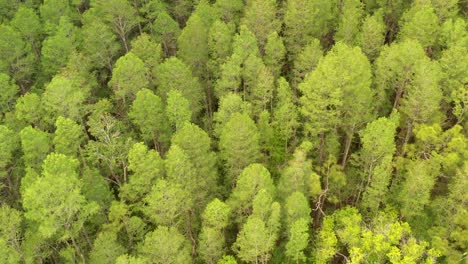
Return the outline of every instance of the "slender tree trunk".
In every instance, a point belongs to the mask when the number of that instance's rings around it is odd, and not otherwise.
[[[73,237],[71,237],[72,243],[75,249],[77,254],[81,257],[82,261],[83,264],[87,263],[86,262],[86,260],[84,256],[81,251],[81,250]]]
[[[319,157],[320,163],[323,163],[324,158],[323,155],[324,155],[323,151],[325,143],[325,136],[324,132],[321,132],[320,135],[320,140],[319,153]]]
[[[406,146],[410,138],[412,130],[413,124],[412,120],[407,123],[407,128],[406,133],[403,144],[402,143],[401,156],[404,156],[406,152]]]
[[[346,139],[346,140],[344,153],[341,166],[342,164],[343,170],[346,166],[348,157],[352,141],[354,133],[354,127],[349,135],[348,133]]]

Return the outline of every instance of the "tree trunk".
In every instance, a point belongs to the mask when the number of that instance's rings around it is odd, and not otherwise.
[[[344,154],[343,157],[341,165],[342,165],[343,169],[346,167],[348,157],[350,148],[351,146],[352,140],[354,133],[354,128],[351,133],[347,135],[345,146]]]

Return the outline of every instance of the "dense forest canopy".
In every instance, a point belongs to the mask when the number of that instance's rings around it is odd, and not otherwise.
[[[468,259],[468,0],[0,0],[0,263],[193,264],[278,263],[466,263]]]

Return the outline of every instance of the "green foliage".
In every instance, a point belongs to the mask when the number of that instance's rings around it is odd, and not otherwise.
[[[61,116],[57,118],[57,119],[55,124],[56,128],[53,140],[54,148],[54,152],[60,153],[71,156],[77,156],[84,138],[84,133],[83,128],[72,120]]]
[[[302,49],[314,38],[320,38],[328,34],[333,24],[336,13],[336,1],[331,1],[321,0],[317,1],[297,0],[288,0],[285,5],[284,16],[285,31],[284,29],[286,47],[289,53],[289,61],[293,61]]]
[[[164,225],[172,227],[183,227],[187,212],[192,206],[192,202],[190,198],[189,193],[178,184],[162,179],[158,179],[151,189],[151,191],[145,198],[146,205],[142,212],[155,224],[158,225]]]
[[[292,86],[295,88],[305,79],[306,75],[313,71],[316,67],[320,60],[323,56],[323,52],[319,40],[314,38],[303,48],[296,58],[293,63],[292,75],[291,80],[292,78]]]
[[[467,106],[468,38],[466,18],[467,2],[456,0],[153,0],[0,0],[0,263],[112,263],[125,264],[172,263],[457,263],[465,261],[468,242],[466,179],[468,173]]]
[[[225,252],[225,239],[224,230],[229,223],[230,209],[228,205],[218,199],[213,199],[206,207],[202,216],[202,229],[200,234],[198,251],[202,258],[207,263],[215,263],[220,260]]]
[[[168,59],[158,67],[157,74],[158,92],[162,99],[166,102],[168,94],[171,90],[179,91],[190,103],[190,108],[196,117],[203,108],[202,103],[204,99],[204,96],[202,88],[197,78],[193,76],[189,67],[180,60],[174,57]]]
[[[64,117],[69,118],[75,121],[80,121],[83,113],[83,105],[88,95],[87,91],[81,88],[77,82],[72,79],[70,79],[63,75],[56,75],[46,87],[42,97],[42,106],[47,116],[43,117],[45,122],[52,124],[60,115]]]
[[[113,90],[115,94],[116,99],[125,103],[134,99],[138,91],[143,88],[148,88],[149,84],[148,77],[147,68],[145,68],[144,62],[131,52],[129,52],[124,56],[118,59],[113,70],[112,74],[112,78],[109,83],[109,85]]]
[[[227,186],[234,186],[237,177],[244,168],[260,159],[259,133],[255,123],[247,114],[233,113],[222,129],[219,142],[220,152],[220,157],[224,162],[227,175],[226,180]]]
[[[129,177],[128,182],[121,187],[120,192],[120,197],[125,200],[131,203],[136,203],[141,200],[150,192],[151,188],[158,178],[161,178],[163,171],[163,162],[157,152],[153,150],[149,150],[143,143],[135,143],[128,153],[128,162],[129,160],[128,170],[133,173]]]
[[[382,12],[379,11],[370,16],[370,15],[363,19],[361,30],[357,38],[357,41],[361,47],[363,52],[367,55],[370,61],[374,61],[379,54],[381,49],[384,44],[386,27],[384,23],[383,18]]]
[[[28,126],[21,130],[20,135],[21,141],[21,145],[23,152],[23,159],[26,166],[38,169],[43,160],[44,160],[49,152],[50,148],[50,139],[48,133],[42,131]]]
[[[175,228],[171,227],[159,226],[156,230],[147,234],[145,238],[144,243],[139,251],[141,256],[147,261],[145,262],[163,264],[169,263],[180,264],[191,263],[190,250],[189,243]]]
[[[228,203],[232,209],[233,215],[238,223],[243,223],[246,217],[252,213],[254,199],[260,190],[265,190],[271,195],[275,196],[275,187],[268,170],[262,165],[257,163],[253,163],[244,169],[237,179],[236,185],[229,198]]]
[[[91,14],[89,20],[84,19],[84,24],[81,31],[81,47],[84,53],[89,56],[93,64],[97,68],[101,68],[105,67],[110,70],[112,70],[115,58],[120,48],[119,44],[117,42],[116,37],[111,31],[110,27],[101,21],[96,19],[93,19]],[[85,19],[89,11],[84,14]]]
[[[190,123],[193,114],[190,107],[190,102],[186,99],[183,96],[179,91],[175,90],[170,90],[167,96],[167,101],[166,114],[171,125],[175,130],[182,128],[186,123]]]
[[[69,58],[75,47],[76,43],[75,37],[76,33],[76,29],[68,17],[64,16],[60,18],[59,24],[54,34],[45,39],[42,44],[41,57],[41,64],[43,73],[48,77],[55,74],[63,67],[67,64]]]
[[[0,95],[0,113],[5,113],[12,110],[14,104],[17,98],[18,91],[19,89],[17,85],[13,82],[7,74],[1,73],[0,74],[0,87],[2,87],[2,92]]]
[[[125,253],[125,248],[117,242],[117,236],[115,233],[107,232],[103,232],[98,234],[97,238],[94,241],[94,245],[93,249],[90,254],[90,262],[95,263],[100,263],[113,264],[120,255]]]
[[[278,8],[277,7],[277,0],[254,0],[248,1],[244,11],[244,16],[241,22],[247,26],[255,35],[258,41],[259,46],[263,48],[266,42],[269,35],[274,32],[278,32],[280,27],[280,23],[277,17]]]
[[[31,84],[31,76],[36,72],[35,57],[32,52],[30,44],[24,41],[20,32],[15,30],[13,27],[5,24],[0,24],[0,54],[2,54],[2,60],[0,60],[0,72],[8,73],[15,80],[24,84]]]
[[[177,22],[173,20],[173,18],[166,12],[161,12],[156,18],[153,23],[152,33],[157,43],[161,43],[165,56],[167,57],[174,54],[176,50],[176,41],[181,31]]]
[[[167,143],[170,135],[170,129],[167,122],[167,118],[162,100],[150,90],[146,89],[142,89],[136,93],[136,97],[130,108],[129,116],[131,121],[139,128],[142,138],[147,141],[154,141],[155,145]]]
[[[52,153],[44,160],[42,176],[38,177],[23,193],[23,204],[26,210],[25,217],[29,220],[36,222],[39,226],[38,231],[43,238],[50,238],[55,236],[60,240],[66,240],[75,237],[81,230],[85,221],[96,212],[99,207],[95,202],[88,203],[81,193],[81,182],[77,174],[78,161],[61,154]]]
[[[21,233],[22,215],[19,211],[6,205],[0,205],[0,253],[1,251],[0,260],[4,263],[12,264],[20,262],[22,258],[21,254],[22,254],[20,241],[21,237]]]
[[[361,1],[355,0],[344,0],[341,5],[341,12],[336,34],[335,35],[335,41],[341,41],[349,45],[352,45],[357,42],[357,37],[359,30],[363,14],[363,6]]]

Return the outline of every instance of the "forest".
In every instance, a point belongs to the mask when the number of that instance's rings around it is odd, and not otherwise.
[[[468,263],[468,0],[0,0],[0,264],[90,263],[95,264],[141,264],[344,263],[357,264]]]

